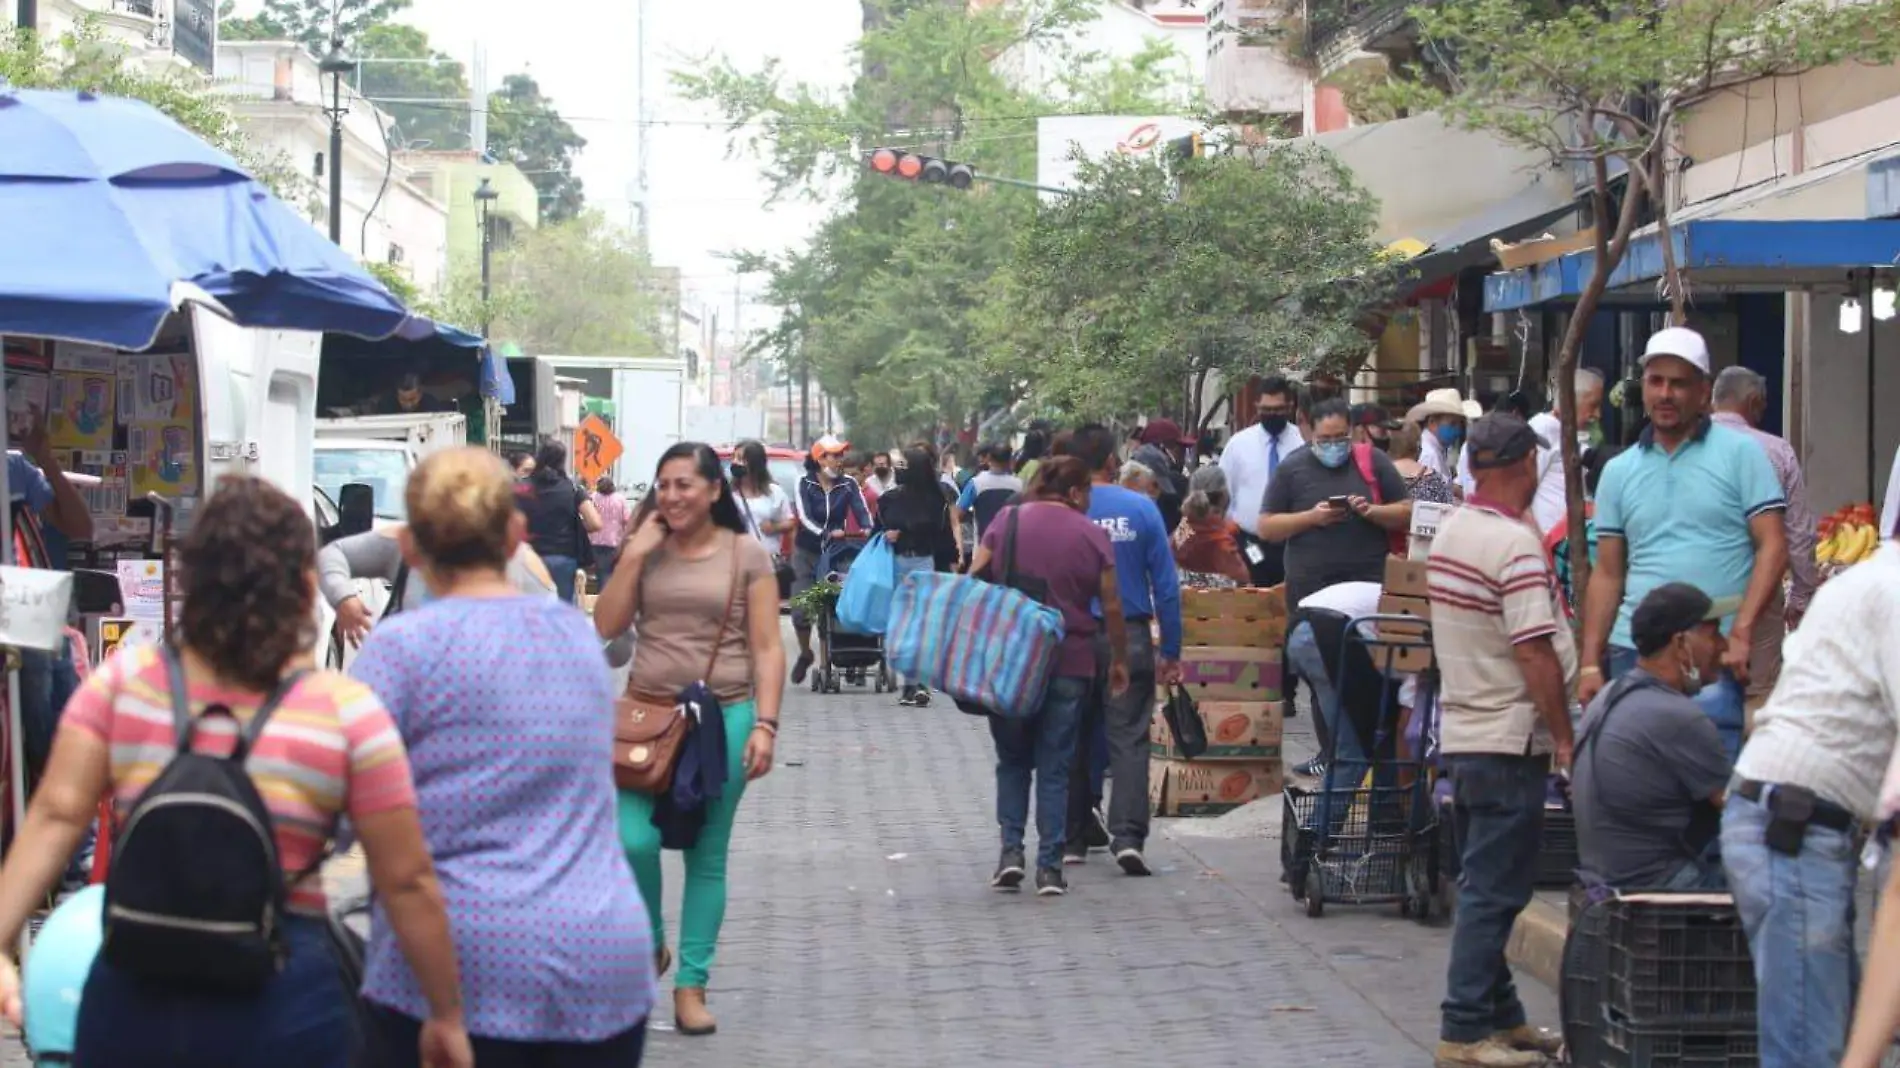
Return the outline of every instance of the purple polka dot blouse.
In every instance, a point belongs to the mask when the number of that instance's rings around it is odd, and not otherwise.
[[[375,627],[352,669],[386,704],[408,749],[424,834],[434,857],[458,951],[468,1030],[475,1036],[514,1041],[594,1042],[625,1032],[646,1017],[657,995],[647,914],[618,838],[611,766],[613,697],[610,675],[589,620],[572,607],[547,598],[448,598],[399,615]],[[428,1017],[427,1004],[380,907],[374,913],[363,995],[418,1020]]]

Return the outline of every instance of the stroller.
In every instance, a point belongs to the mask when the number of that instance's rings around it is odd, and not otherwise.
[[[816,620],[819,649],[816,668],[810,675],[813,692],[838,694],[846,682],[862,687],[869,683],[877,694],[895,691],[896,681],[885,658],[881,636],[852,633],[840,628],[833,603]],[[827,581],[841,582],[865,547],[861,542],[842,541],[828,546],[819,557],[818,573]]]
[[[1316,638],[1326,660],[1340,714],[1322,755],[1326,766],[1319,789],[1310,791],[1288,786],[1284,793],[1282,852],[1283,876],[1294,897],[1304,903],[1308,916],[1319,917],[1328,901],[1344,904],[1398,903],[1402,915],[1428,923],[1434,910],[1437,857],[1426,740],[1437,737],[1430,720],[1436,715],[1436,677],[1430,668],[1420,674],[1414,719],[1402,733],[1398,705],[1404,650],[1431,648],[1429,625],[1411,617],[1379,615],[1352,620],[1333,612],[1308,612]],[[1341,736],[1349,732],[1363,749],[1349,758],[1341,753]],[[1400,733],[1410,736],[1416,728],[1420,739],[1403,754]],[[1368,631],[1383,625],[1384,632],[1375,637]]]

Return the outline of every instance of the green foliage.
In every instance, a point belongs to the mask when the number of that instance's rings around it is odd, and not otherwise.
[[[514,74],[505,77],[502,87],[489,95],[488,134],[489,152],[518,166],[538,190],[543,221],[559,222],[577,217],[585,205],[581,180],[573,172],[574,159],[587,142],[566,122],[530,75]]]
[[[731,150],[755,157],[773,197],[797,196],[829,203],[834,209],[806,248],[776,258],[737,254],[740,269],[767,273],[766,301],[781,311],[777,325],[753,339],[752,354],[777,361],[794,378],[807,371],[829,393],[854,437],[864,441],[900,441],[955,427],[1018,399],[1009,380],[986,369],[979,327],[984,305],[995,298],[991,278],[1006,265],[1018,234],[1035,218],[1034,193],[979,184],[966,192],[912,184],[865,173],[861,153],[878,146],[916,149],[971,163],[984,175],[1034,177],[1036,115],[1117,110],[1143,114],[1179,110],[1197,91],[1175,75],[1159,49],[1120,63],[1073,53],[1076,62],[1049,64],[1070,73],[1046,95],[1017,91],[994,70],[991,61],[1016,46],[1061,49],[1074,30],[1096,16],[1094,0],[1043,0],[972,11],[966,2],[874,3],[856,50],[862,76],[841,87],[789,82],[776,61],[749,72],[717,57],[673,76],[686,98],[713,103],[732,126]]]
[[[582,356],[652,356],[660,354],[659,308],[651,282],[654,271],[646,250],[636,238],[595,212],[585,212],[573,219],[518,233],[510,245],[491,254],[491,294],[487,309],[491,339],[516,342],[526,352]],[[451,279],[437,317],[476,330],[484,319],[479,267],[464,270]]]
[[[470,90],[464,66],[431,46],[428,36],[417,28],[399,22],[368,26],[361,35],[356,54],[364,61],[359,70],[357,89],[395,119],[403,141],[409,145],[425,141],[436,150],[460,150],[470,148]],[[429,100],[437,103],[396,103],[400,100]],[[392,59],[426,61],[393,63],[375,61]]]
[[[1258,372],[1277,371],[1303,377],[1318,370],[1351,374],[1371,347],[1358,322],[1365,309],[1389,294],[1398,272],[1373,241],[1379,206],[1325,150],[1283,146],[1242,155],[1206,157],[1171,170],[1151,160],[1126,157],[1080,163],[1074,194],[1045,206],[1021,235],[1008,270],[998,277],[984,328],[990,367],[1071,415],[1105,418],[1137,412],[1181,411],[1184,387]],[[1189,418],[1198,424],[1207,413],[1190,409]]]
[[[815,619],[834,609],[842,591],[842,584],[827,579],[814,582],[811,586],[790,598],[787,603],[791,609],[800,613],[806,617]]]
[[[413,308],[417,307],[420,297],[419,291],[408,275],[395,265],[378,261],[368,261],[363,264],[366,271],[376,278],[389,292],[406,306]]]
[[[236,17],[232,0],[227,0],[220,8],[219,37],[228,40],[291,40],[300,43],[317,57],[328,50],[333,34],[340,37],[346,49],[361,51],[366,49],[366,36],[372,28],[384,25],[411,6],[411,0],[265,0],[258,14],[248,17]]]
[[[250,142],[235,117],[200,73],[171,66],[157,69],[129,60],[125,47],[104,37],[95,20],[88,19],[53,45],[32,32],[0,26],[0,79],[20,88],[82,89],[144,101],[237,160],[245,169],[278,196],[299,206],[307,202],[312,191],[307,180],[280,154],[263,154]]]

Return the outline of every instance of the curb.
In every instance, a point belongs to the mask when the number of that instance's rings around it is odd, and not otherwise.
[[[1518,917],[1507,947],[1507,958],[1521,974],[1530,975],[1555,991],[1559,987],[1563,950],[1569,928],[1567,904],[1560,898],[1555,902],[1540,892]]]

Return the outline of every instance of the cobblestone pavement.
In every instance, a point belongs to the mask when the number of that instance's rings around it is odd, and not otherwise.
[[[899,709],[890,696],[817,697],[800,688],[789,699],[778,767],[745,800],[731,866],[732,896],[711,991],[722,1033],[699,1040],[671,1034],[670,1011],[656,1015],[649,1065],[727,1066],[1060,1064],[1146,1068],[1162,1061],[1200,1066],[1359,1065],[1388,1068],[1430,1064],[1448,933],[1400,919],[1393,907],[1331,908],[1311,921],[1278,883],[1277,839],[1205,837],[1186,821],[1162,821],[1148,851],[1158,876],[1140,881],[1120,875],[1100,854],[1070,875],[1073,892],[1062,900],[997,894],[985,885],[995,854],[992,752],[983,724],[940,702],[926,710]],[[1555,1023],[1555,998],[1532,981],[1523,991],[1535,1020]],[[1310,717],[1289,722],[1289,757],[1311,753]],[[343,857],[329,874],[338,890],[361,884],[361,862]],[[669,929],[677,906],[678,864],[667,858]],[[26,1064],[13,1041],[0,1068]]]

